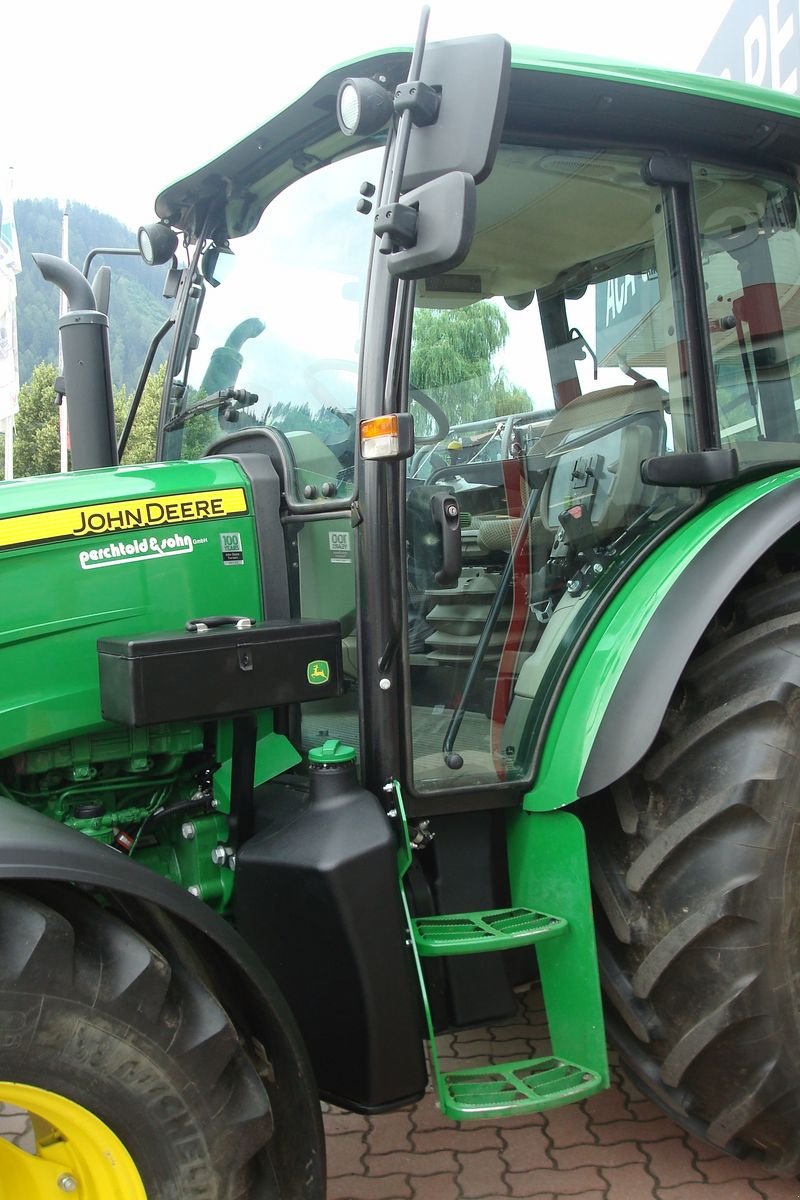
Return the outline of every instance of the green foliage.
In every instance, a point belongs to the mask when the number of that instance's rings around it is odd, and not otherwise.
[[[165,371],[163,363],[156,373],[148,377],[123,456],[123,463],[129,464],[153,462],[155,458],[158,422]],[[114,402],[116,427],[118,438],[127,416],[131,399],[124,387],[116,392]]]
[[[503,370],[495,367],[492,362],[507,340],[509,329],[505,316],[496,305],[487,300],[463,308],[444,310],[417,309],[414,318],[410,371],[411,385],[432,394],[447,414],[451,424],[528,410],[531,406],[530,397],[525,390],[509,383]]]
[[[55,403],[56,396],[54,386],[57,373],[56,367],[49,363],[41,363],[33,369],[30,380],[21,387],[19,397],[19,411],[16,418],[14,441],[14,477],[25,477],[58,472],[60,464],[59,410]]]
[[[17,308],[20,380],[28,379],[37,363],[58,361],[57,325],[59,302],[58,290],[44,280],[30,258],[33,251],[60,255],[61,239],[61,212],[56,200],[16,200],[14,210],[23,270],[17,277]],[[167,309],[161,297],[165,270],[149,268],[137,257],[97,257],[91,273],[102,263],[112,267],[111,299],[109,316],[112,377],[117,385],[133,389],[152,337],[167,315]],[[69,228],[70,259],[80,270],[90,249],[97,247],[136,247],[135,233],[111,217],[79,203],[70,205]]]

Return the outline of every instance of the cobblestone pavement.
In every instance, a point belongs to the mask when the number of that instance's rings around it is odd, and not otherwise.
[[[753,1160],[733,1160],[678,1129],[614,1067],[614,1087],[580,1104],[501,1122],[450,1123],[441,1116],[430,1093],[417,1104],[386,1116],[367,1118],[332,1109],[325,1113],[329,1173],[328,1200],[503,1200],[507,1197],[534,1197],[541,1200],[731,1200],[800,1200],[800,1181],[776,1178]],[[530,992],[520,1020],[438,1039],[440,1056],[444,1067],[547,1053],[546,1031],[536,993]],[[0,1135],[22,1141],[26,1120],[0,1108]]]
[[[583,1103],[498,1123],[476,1121],[452,1123],[441,1116],[430,1093],[415,1106],[372,1119],[331,1109],[325,1116],[329,1171],[328,1200],[503,1200],[507,1197],[533,1197],[543,1200],[571,1197],[593,1200],[800,1200],[800,1181],[775,1178],[754,1160],[736,1161],[683,1132],[614,1068],[614,1086]],[[445,1067],[547,1054],[546,1031],[536,992],[529,992],[521,1023],[508,1023],[438,1039],[439,1055]]]

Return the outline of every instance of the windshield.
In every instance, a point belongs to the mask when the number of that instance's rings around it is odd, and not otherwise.
[[[270,203],[254,233],[231,243],[233,255],[221,255],[217,266],[218,286],[206,285],[194,348],[189,362],[183,408],[187,418],[165,434],[164,457],[196,459],[222,437],[249,427],[270,426],[283,432],[289,441],[297,474],[295,483],[298,496],[311,493],[344,497],[352,490],[357,367],[368,247],[368,227],[355,208],[361,182],[378,175],[381,152],[372,151],[337,162],[298,181]],[[203,400],[233,386],[252,394],[256,400],[234,408],[203,405]]]

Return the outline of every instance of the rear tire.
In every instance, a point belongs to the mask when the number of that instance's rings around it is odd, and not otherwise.
[[[0,891],[0,1081],[31,1085],[75,1103],[98,1117],[122,1142],[139,1174],[149,1200],[236,1200],[285,1197],[268,1165],[272,1118],[266,1087],[223,1007],[209,989],[177,961],[171,961],[124,921],[66,887],[50,902],[16,892]]]
[[[632,1075],[680,1124],[728,1151],[757,1150],[776,1173],[800,1171],[800,574],[777,577],[744,593],[714,622],[677,688],[656,745],[634,772],[613,789],[613,813],[599,801],[590,802],[587,817],[594,886],[606,919],[598,922],[601,968],[611,1009],[609,1031]]]

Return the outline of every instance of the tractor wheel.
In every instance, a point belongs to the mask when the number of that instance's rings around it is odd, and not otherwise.
[[[63,889],[63,903],[0,890],[0,1100],[27,1112],[31,1126],[26,1149],[0,1139],[2,1194],[10,1200],[38,1200],[72,1192],[84,1200],[232,1200],[286,1197],[269,1165],[269,1142],[274,1124],[266,1087],[221,1004],[193,973],[168,959],[120,918],[70,889]]]
[[[632,774],[613,789],[613,806],[590,800],[586,811],[594,889],[605,916],[598,921],[601,965],[610,1011],[609,1032],[634,1080],[682,1126],[734,1154],[755,1149],[774,1172],[792,1174],[800,1171],[800,574],[777,576],[739,595],[711,625],[678,686],[654,748]]]

